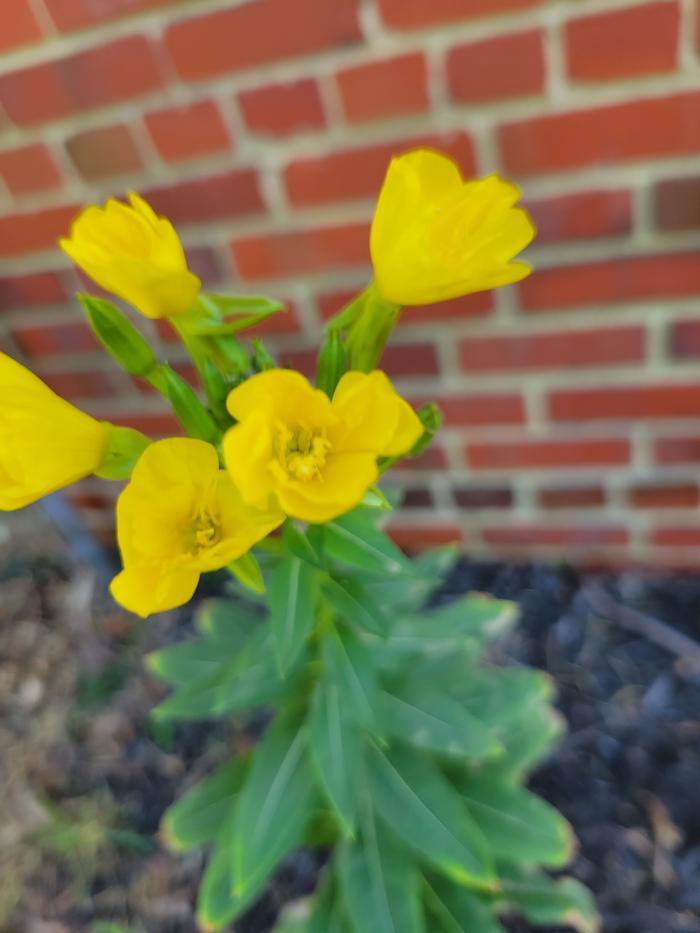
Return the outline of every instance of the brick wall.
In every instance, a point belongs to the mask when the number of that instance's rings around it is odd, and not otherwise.
[[[519,182],[541,233],[530,255],[537,274],[514,288],[405,312],[385,366],[412,400],[437,399],[448,424],[436,449],[396,473],[407,492],[395,535],[408,544],[462,537],[472,553],[568,556],[590,561],[642,560],[699,566],[700,554],[700,4],[694,0],[112,0],[3,0],[0,27],[0,342],[62,392],[95,414],[160,434],[173,428],[158,398],[106,363],[69,298],[79,282],[53,244],[79,205],[134,187],[177,224],[194,268],[209,286],[266,290],[290,301],[290,312],[270,322],[264,332],[282,360],[309,370],[321,322],[368,279],[367,230],[377,189],[390,154],[422,142],[453,153],[468,174],[501,171]],[[113,488],[89,482],[72,495],[98,530],[108,520],[102,509]],[[184,362],[163,328],[151,332],[172,362]]]

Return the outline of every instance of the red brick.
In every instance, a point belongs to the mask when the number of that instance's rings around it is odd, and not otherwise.
[[[474,154],[470,139],[463,133],[436,134],[400,141],[340,151],[316,157],[301,158],[290,163],[284,173],[284,180],[291,203],[295,206],[309,206],[329,202],[365,198],[376,198],[382,184],[389,162],[393,156],[420,146],[431,146],[449,154],[458,162],[466,176],[474,173]]]
[[[407,114],[424,113],[429,107],[426,60],[423,53],[415,52],[380,61],[357,65],[339,71],[336,76],[346,120],[351,123],[359,123]]]
[[[554,527],[547,525],[519,525],[511,527],[491,527],[483,528],[481,533],[485,543],[494,546],[505,546],[528,547],[532,546],[585,548],[606,546],[625,545],[629,539],[625,528],[620,526],[594,527],[581,526],[573,527]]]
[[[0,217],[0,256],[13,256],[28,252],[55,247],[56,239],[67,234],[72,221],[80,210],[76,204],[29,213],[11,214]]]
[[[623,327],[586,330],[562,331],[530,335],[474,337],[464,339],[459,345],[460,366],[468,373],[553,368],[568,368],[637,362],[645,358],[645,329],[640,326]]]
[[[163,81],[153,47],[145,36],[128,36],[58,59],[12,71],[0,76],[0,101],[12,120],[20,126],[30,125],[61,118],[79,112],[131,99],[162,87]]]
[[[431,490],[426,487],[410,487],[402,489],[400,505],[401,509],[431,508],[434,504],[433,496]]]
[[[693,91],[649,100],[638,100],[586,110],[543,116],[502,125],[498,133],[503,161],[508,172],[515,175],[533,175],[593,165],[613,164],[641,158],[692,154],[700,151],[700,91]]]
[[[111,126],[87,130],[76,134],[66,141],[66,149],[81,176],[87,180],[95,180],[108,177],[133,173],[142,168],[142,162],[130,129],[126,125],[119,124]]]
[[[657,438],[654,443],[653,449],[654,461],[658,464],[663,465],[686,464],[700,464],[700,435],[694,436],[676,436]]]
[[[642,508],[692,508],[700,505],[700,490],[696,482],[670,485],[650,484],[637,484],[628,491],[628,501],[631,506]]]
[[[477,426],[486,426],[494,424],[524,424],[525,415],[522,397],[516,393],[480,393],[460,396],[447,396],[413,399],[412,403],[416,409],[426,402],[435,402],[442,412],[446,425],[454,427]]]
[[[387,347],[379,365],[392,379],[405,378],[417,378],[438,375],[438,363],[434,347],[426,343],[395,345]],[[282,350],[280,354],[280,362],[282,366],[297,369],[310,378],[315,374],[317,354],[316,348],[307,350]]]
[[[239,95],[238,99],[247,127],[251,132],[274,137],[284,137],[294,133],[321,128],[327,124],[317,81],[311,77],[292,82],[272,84],[243,91]]]
[[[700,228],[700,176],[672,179],[661,181],[655,186],[654,193],[655,218],[658,226],[663,230],[680,230]]]
[[[165,41],[180,76],[186,79],[200,79],[224,73],[245,70],[259,65],[352,44],[360,40],[361,33],[358,21],[356,0],[336,0],[332,3],[320,3],[316,0],[257,0],[202,16],[177,22],[166,30]]]
[[[680,359],[692,359],[700,357],[700,320],[693,319],[675,322],[672,326],[670,333],[670,350],[673,357]]]
[[[22,350],[28,357],[39,358],[60,354],[92,351],[99,349],[99,344],[89,328],[82,320],[68,323],[34,326],[21,326],[12,328],[13,336]]]
[[[469,444],[465,450],[469,466],[475,470],[506,469],[559,469],[625,465],[630,462],[630,445],[626,439],[612,438],[597,438],[585,439],[573,437],[569,439],[530,440],[509,442],[482,442]]]
[[[148,130],[161,156],[168,162],[178,162],[219,152],[228,151],[231,147],[231,141],[217,104],[213,100],[199,102],[179,107],[174,107],[148,113],[144,118]]]
[[[487,315],[492,312],[494,307],[492,292],[479,292],[448,301],[435,304],[403,308],[398,322],[398,326],[435,321],[461,320]],[[322,320],[327,321],[359,293],[360,288],[353,290],[344,290],[339,292],[325,293],[317,296],[317,305],[319,314]]]
[[[169,413],[151,412],[130,412],[110,417],[109,421],[114,424],[134,428],[151,437],[162,437],[182,434],[183,430],[175,416]]]
[[[525,310],[545,311],[596,305],[607,307],[610,303],[661,298],[672,298],[700,294],[700,256],[696,253],[677,253],[663,255],[622,258],[541,270],[518,285],[522,305]]]
[[[700,416],[700,383],[682,384],[654,384],[625,387],[613,386],[598,388],[557,390],[550,393],[548,403],[550,417],[556,421],[604,420],[619,419],[647,419]]]
[[[55,24],[60,31],[67,32],[112,20],[166,5],[171,0],[98,0],[43,0]]]
[[[417,457],[412,457],[403,459],[396,464],[392,469],[396,470],[411,471],[432,471],[437,470],[442,471],[448,469],[448,462],[445,449],[434,443]]]
[[[655,529],[651,534],[651,543],[658,546],[679,547],[700,547],[700,526],[692,527],[667,526]]]
[[[424,26],[452,22],[457,22],[474,18],[490,16],[502,13],[533,8],[541,4],[543,0],[380,0],[379,6],[383,20],[387,25],[400,30],[408,30],[420,28]]]
[[[3,0],[2,15],[2,21],[0,31],[0,52],[36,41],[41,37],[41,31],[37,23],[31,8],[30,0]]]
[[[632,203],[631,192],[624,190],[600,190],[566,195],[533,201],[528,201],[524,204],[537,226],[537,244],[567,240],[621,235],[630,233],[632,229]]]
[[[36,143],[21,147],[17,149],[0,152],[0,175],[12,194],[19,195],[55,188],[61,184],[61,177],[54,161],[46,146],[40,143]]]
[[[44,272],[18,276],[0,277],[0,310],[22,309],[28,307],[63,303],[67,299],[68,294],[61,278],[55,272]]]
[[[577,487],[555,487],[543,488],[538,491],[538,502],[541,507],[549,509],[560,509],[601,507],[606,504],[606,493],[602,487],[592,486],[579,486]]]
[[[232,242],[230,248],[241,278],[251,282],[265,279],[308,274],[321,271],[352,267],[360,267],[369,264],[368,225],[363,223],[268,234],[241,238]]]
[[[512,490],[508,487],[471,487],[458,487],[453,490],[453,497],[458,507],[467,510],[475,510],[512,507],[513,501]]]
[[[462,544],[464,540],[463,530],[457,524],[449,523],[436,524],[428,521],[424,523],[410,524],[390,524],[386,530],[391,539],[400,547],[408,551],[413,551],[455,543]]]
[[[673,71],[676,67],[680,16],[678,0],[662,0],[620,10],[613,10],[570,20],[565,26],[565,47],[568,75],[575,80],[596,81]]]
[[[447,76],[450,95],[456,102],[478,103],[540,94],[544,90],[545,72],[543,37],[539,29],[525,32],[467,43],[451,49],[447,56]]]
[[[61,373],[38,373],[41,379],[55,392],[64,398],[72,399],[109,398],[119,394],[125,390],[126,385],[123,373],[110,371],[106,369]]]
[[[155,210],[175,223],[194,223],[261,213],[264,209],[257,173],[254,169],[238,169],[217,175],[212,175],[144,192],[144,196]]]

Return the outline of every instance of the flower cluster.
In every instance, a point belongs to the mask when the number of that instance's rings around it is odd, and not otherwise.
[[[4,402],[0,415],[0,509],[16,509],[90,474],[130,480],[117,502],[117,534],[124,568],[112,582],[112,596],[127,609],[143,616],[183,604],[193,595],[201,573],[229,566],[290,518],[320,525],[356,507],[378,479],[381,465],[419,448],[426,426],[376,365],[402,305],[430,303],[514,282],[528,274],[529,266],[513,259],[535,235],[527,214],[516,206],[518,189],[495,176],[465,183],[452,160],[431,150],[417,150],[391,160],[369,235],[374,282],[331,323],[319,360],[317,388],[297,372],[278,368],[259,343],[250,355],[236,335],[280,307],[269,299],[204,295],[199,279],[188,269],[181,243],[171,224],[134,193],[126,204],[113,200],[84,210],[59,245],[95,282],[149,318],[166,318],[174,326],[198,368],[207,404],[166,365],[157,362],[138,331],[110,303],[81,296],[92,330],[126,371],[144,377],[169,400],[190,437],[150,442],[139,433],[98,421],[69,405],[17,362],[0,354],[0,381]]]

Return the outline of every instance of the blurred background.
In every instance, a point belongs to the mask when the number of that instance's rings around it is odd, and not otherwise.
[[[384,365],[412,400],[437,399],[448,422],[439,447],[401,473],[406,505],[394,528],[401,543],[417,545],[460,538],[473,554],[534,554],[607,562],[636,560],[697,566],[700,559],[700,309],[700,13],[694,0],[189,0],[4,0],[0,14],[0,341],[59,391],[101,417],[126,422],[155,435],[176,430],[158,398],[105,362],[70,295],[81,285],[55,244],[81,205],[135,189],[175,223],[188,249],[191,264],[209,288],[269,292],[289,302],[289,312],[272,320],[263,332],[282,361],[309,370],[323,321],[368,280],[367,229],[390,155],[417,145],[433,145],[453,155],[467,176],[499,172],[519,183],[540,231],[529,256],[537,272],[518,287],[405,312]],[[95,531],[110,538],[112,486],[87,482],[69,495]],[[165,329],[156,329],[162,353],[176,363],[183,359]]]
[[[310,371],[323,322],[369,280],[368,227],[389,157],[420,144],[451,153],[467,176],[498,172],[518,182],[540,233],[528,256],[536,272],[516,287],[404,312],[384,366],[412,402],[438,401],[447,420],[438,445],[394,473],[405,494],[391,532],[410,549],[458,540],[468,554],[447,592],[476,588],[522,602],[523,625],[496,653],[502,662],[535,664],[552,672],[571,731],[556,758],[535,776],[535,786],[571,819],[583,843],[573,870],[599,895],[607,933],[700,932],[700,823],[698,819],[700,672],[700,481],[700,1],[682,0],[2,0],[0,7],[0,347],[31,367],[58,392],[98,417],[137,427],[154,437],[178,432],[161,399],[114,367],[97,346],[71,295],[87,288],[55,245],[81,206],[136,189],[174,222],[206,289],[269,293],[290,305],[258,331],[282,362]],[[12,933],[194,933],[193,902],[203,856],[170,856],[153,840],[162,810],[224,753],[254,739],[259,723],[155,731],[147,712],[162,690],[143,670],[143,652],[190,631],[187,611],[144,626],[116,611],[104,595],[112,566],[99,544],[113,545],[112,505],[120,487],[90,479],[45,504],[0,519],[0,930]],[[274,888],[237,930],[267,932],[282,901],[312,889],[317,865],[304,853],[284,867]],[[162,356],[192,375],[167,329],[138,319]]]

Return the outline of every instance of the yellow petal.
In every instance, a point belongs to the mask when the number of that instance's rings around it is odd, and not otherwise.
[[[258,409],[243,421],[229,430],[223,438],[222,447],[226,467],[245,501],[251,505],[266,509],[273,491],[273,482],[268,466],[274,457],[272,445],[271,422],[270,418],[263,409]]]
[[[275,417],[286,423],[302,426],[319,427],[336,423],[328,397],[321,391],[312,387],[306,378],[296,371],[281,369],[273,369],[255,375],[231,391],[227,400],[227,407],[231,415],[238,420],[243,420],[258,409],[265,408],[275,412]]]
[[[110,591],[113,597],[122,607],[144,618],[152,614],[169,610],[185,604],[193,597],[200,575],[197,571],[163,563],[152,562],[143,564],[133,565],[121,571],[111,582]]]
[[[422,433],[422,427],[419,420],[411,408],[395,391],[390,381],[383,372],[376,370],[371,373],[348,372],[341,378],[333,398],[333,407],[339,418],[340,426],[331,432],[338,437],[338,444],[345,450],[373,450],[376,455],[398,455],[410,449]]]
[[[341,515],[358,505],[368,488],[374,484],[378,477],[375,454],[371,453],[343,453],[329,458],[319,479],[303,482],[291,480],[280,484],[277,493],[281,507],[287,515],[312,523],[323,523]]]

